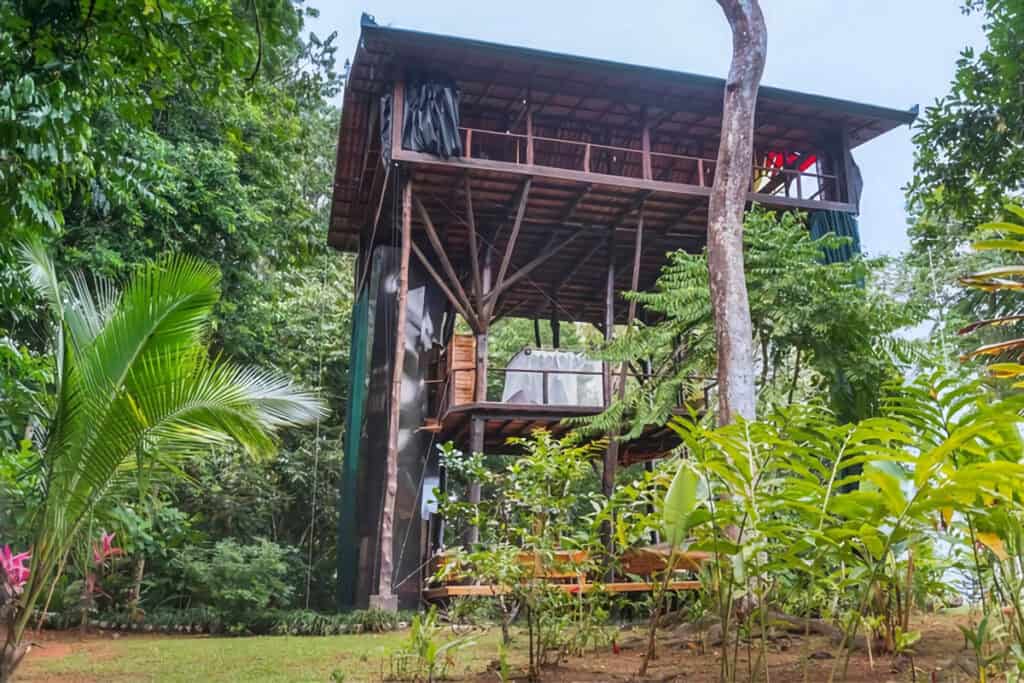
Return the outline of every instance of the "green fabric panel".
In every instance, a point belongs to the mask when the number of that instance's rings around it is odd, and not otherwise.
[[[850,260],[854,255],[862,253],[857,218],[852,214],[838,211],[823,210],[810,213],[809,228],[812,239],[818,239],[829,233],[844,237],[849,237],[852,241],[838,249],[825,249],[825,263],[835,263]]]
[[[369,286],[360,292],[353,306],[349,369],[344,441],[344,455],[338,505],[339,514],[337,547],[338,575],[338,598],[339,608],[348,608],[354,605],[359,560],[356,533],[356,508],[361,432],[367,392],[367,364],[369,315]]]

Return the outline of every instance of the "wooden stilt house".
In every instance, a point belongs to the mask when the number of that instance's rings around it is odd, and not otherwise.
[[[488,331],[503,317],[591,323],[607,338],[637,313],[619,294],[652,286],[669,250],[702,250],[720,132],[723,83],[721,79],[379,26],[366,15],[344,92],[329,239],[334,248],[357,253],[347,429],[338,548],[342,605],[413,606],[421,599],[425,563],[439,549],[442,522],[431,510],[431,492],[446,485],[437,461],[436,444],[452,439],[465,451],[486,451],[540,426],[559,431],[564,418],[599,413],[614,396],[617,369],[582,362],[578,367],[488,367]],[[780,209],[802,209],[841,229],[854,230],[862,179],[850,151],[915,117],[915,113],[762,86],[757,106],[749,201]],[[619,463],[657,458],[673,445],[666,431],[656,429],[629,443],[611,439],[603,463],[603,487],[610,492]],[[509,391],[512,373],[527,389]],[[457,335],[457,318],[473,332]],[[461,494],[479,500],[478,485]]]

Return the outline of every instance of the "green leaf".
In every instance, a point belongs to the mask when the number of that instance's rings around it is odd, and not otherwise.
[[[696,475],[686,463],[682,462],[673,479],[665,498],[663,509],[663,522],[666,534],[666,540],[672,548],[678,548],[684,541],[689,528],[690,516],[696,507],[697,501],[697,490],[698,480]]]

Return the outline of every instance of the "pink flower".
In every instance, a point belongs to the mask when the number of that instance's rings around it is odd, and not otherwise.
[[[103,564],[107,559],[124,554],[122,549],[111,545],[116,534],[103,532],[101,535],[101,545],[93,544],[93,554],[94,564],[98,566]]]
[[[5,545],[0,551],[0,564],[6,577],[6,581],[11,588],[14,594],[20,594],[30,575],[30,569],[23,564],[32,557],[29,552],[24,552],[17,555],[13,554],[9,545]]]

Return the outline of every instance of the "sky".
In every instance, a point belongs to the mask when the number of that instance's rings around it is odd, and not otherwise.
[[[340,63],[354,55],[362,11],[373,15],[380,24],[643,65],[724,77],[729,67],[732,40],[726,20],[714,0],[678,0],[671,2],[604,0],[517,0],[508,3],[489,0],[343,0],[330,3],[310,1],[321,13],[307,25],[321,37],[337,30]],[[768,31],[768,56],[762,84],[895,108],[926,107],[947,93],[959,53],[967,45],[984,45],[979,17],[962,15],[959,0],[761,0]],[[871,255],[895,255],[907,248],[904,187],[913,173],[912,131],[906,125],[855,149],[854,156],[866,180],[861,205],[860,231],[864,250]]]

